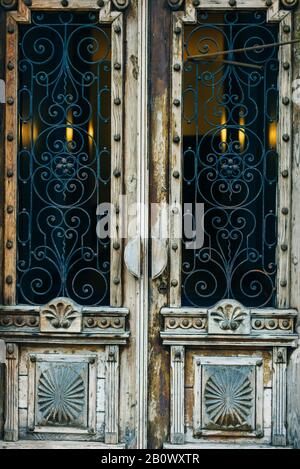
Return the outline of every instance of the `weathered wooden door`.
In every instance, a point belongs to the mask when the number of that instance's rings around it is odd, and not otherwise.
[[[289,353],[298,345],[295,324],[300,303],[299,280],[299,183],[298,134],[293,139],[292,121],[299,122],[298,110],[293,105],[292,86],[296,44],[294,0],[1,0],[1,78],[5,83],[6,95],[1,110],[1,168],[3,206],[0,337],[5,343],[5,383],[0,375],[0,400],[4,389],[5,403],[0,409],[0,428],[4,409],[4,445],[71,446],[127,448],[198,447],[221,444],[230,445],[283,446],[299,439],[299,412],[292,398],[293,387],[287,383],[287,371],[299,355]]]
[[[139,253],[144,249],[137,227],[145,226],[144,213],[137,210],[145,185],[143,180],[146,90],[144,76],[145,38],[143,31],[145,18],[142,2],[123,0],[50,0],[1,1],[1,54],[4,59],[1,78],[5,81],[6,97],[2,112],[1,174],[3,185],[3,208],[2,255],[3,259],[0,334],[6,345],[6,371],[5,408],[4,441],[36,445],[37,440],[51,441],[53,445],[72,441],[109,447],[133,447],[145,445],[146,386],[142,385],[146,376],[146,347],[142,348],[144,295]]]
[[[151,1],[150,84],[151,113],[150,156],[150,199],[151,203],[168,204],[167,216],[154,210],[151,217],[152,241],[152,276],[150,302],[149,446],[202,448],[217,445],[287,445],[287,432],[295,432],[295,422],[299,422],[292,398],[287,402],[287,394],[292,388],[286,381],[289,349],[296,346],[295,321],[299,307],[297,235],[296,188],[297,149],[293,157],[292,117],[293,109],[292,90],[294,51],[296,34],[294,11],[297,2],[254,0],[169,0],[169,2]],[[288,417],[295,410],[293,422],[289,427]]]

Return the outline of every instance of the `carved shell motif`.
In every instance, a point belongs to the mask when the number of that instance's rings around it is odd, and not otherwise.
[[[50,303],[42,309],[42,313],[50,323],[55,329],[62,329],[60,328],[66,329],[70,328],[72,323],[78,316],[79,312],[73,304],[63,299],[57,300]]]
[[[226,331],[230,330],[232,331],[236,331],[247,316],[247,313],[238,306],[234,306],[230,304],[226,304],[228,305],[218,307],[217,311],[211,313],[211,315],[214,321],[219,323],[220,329]]]
[[[38,401],[39,411],[47,422],[58,425],[66,425],[78,418],[83,409],[85,401],[85,385],[81,376],[68,366],[53,366],[43,372],[39,380],[38,389]]]
[[[249,378],[243,373],[238,370],[224,367],[215,372],[207,381],[204,394],[205,400],[206,411],[211,421],[216,425],[225,429],[230,429],[243,426],[247,423],[253,404],[253,390]]]

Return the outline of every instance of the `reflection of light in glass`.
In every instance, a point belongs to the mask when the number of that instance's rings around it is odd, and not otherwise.
[[[275,148],[277,143],[277,126],[276,122],[271,122],[269,125],[269,147],[271,148]]]
[[[245,147],[245,131],[244,127],[245,125],[245,118],[242,116],[241,115],[239,123],[240,127],[239,131],[239,135],[240,151],[243,152]]]
[[[221,130],[221,139],[222,151],[225,152],[226,150],[227,144],[226,146],[227,140],[227,125],[226,127],[227,121],[226,111],[227,110],[223,109],[221,120],[221,126],[223,126]]]
[[[39,133],[38,132],[38,128],[36,124],[34,122],[33,127],[33,142],[35,143],[37,141]]]
[[[31,133],[31,127],[28,122],[24,122],[22,126],[22,145],[24,148],[28,148],[30,147]]]
[[[94,127],[92,118],[89,122],[88,130],[89,150],[91,153],[93,148],[94,132]]]
[[[73,134],[74,134],[72,125],[73,123],[73,115],[71,111],[69,111],[68,114],[67,119],[66,136],[66,141],[68,142],[72,142],[73,140]]]
[[[66,129],[66,138],[67,142],[69,142],[73,141],[73,128],[69,126]]]

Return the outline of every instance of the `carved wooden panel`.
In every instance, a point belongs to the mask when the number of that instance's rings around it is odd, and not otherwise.
[[[230,357],[195,357],[194,363],[195,367],[195,373],[194,432],[196,437],[203,435],[243,436],[263,437],[263,360],[259,357]]]
[[[29,354],[29,394],[30,398],[28,402],[28,430],[32,433],[85,433],[94,434],[96,426],[96,374],[97,356],[93,354],[84,356],[77,355],[45,354]]]

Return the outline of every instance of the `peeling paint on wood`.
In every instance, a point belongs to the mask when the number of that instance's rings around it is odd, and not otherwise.
[[[170,53],[171,11],[167,8],[167,3],[160,0],[150,0],[150,74],[149,78],[150,84],[150,107],[151,111],[150,120],[150,203],[168,203],[168,155],[169,149],[168,144],[169,115]],[[168,283],[168,272],[164,271],[163,275],[150,283],[149,354],[149,368],[148,443],[149,448],[161,448],[164,442],[168,441],[170,414],[170,365],[169,350],[162,345],[159,335],[162,326],[159,313],[161,307],[167,305],[168,300],[167,289],[163,293],[159,292],[160,286]],[[154,231],[157,220],[152,218],[150,223]]]

